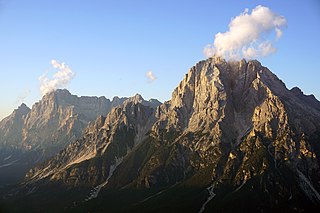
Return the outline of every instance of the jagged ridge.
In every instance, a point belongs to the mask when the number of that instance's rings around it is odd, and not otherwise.
[[[280,79],[257,61],[246,61],[226,62],[223,58],[215,57],[200,62],[190,69],[188,73],[173,93],[171,100],[159,106],[155,111],[150,121],[146,120],[143,133],[148,133],[146,137],[136,137],[140,134],[134,130],[140,123],[135,119],[125,122],[129,118],[129,114],[140,108],[136,103],[133,111],[126,111],[126,104],[117,108],[119,115],[114,110],[107,117],[119,116],[124,111],[130,113],[120,119],[122,128],[127,130],[118,133],[127,139],[125,144],[113,139],[115,134],[121,129],[118,125],[100,118],[87,129],[90,133],[85,133],[83,142],[79,141],[73,144],[82,152],[89,149],[91,153],[100,153],[89,144],[103,144],[99,148],[110,150],[108,154],[96,155],[92,158],[77,162],[68,167],[70,160],[65,161],[60,165],[59,156],[72,156],[73,148],[66,149],[55,159],[44,165],[29,172],[26,184],[33,184],[37,181],[46,180],[50,183],[57,182],[74,186],[81,186],[103,184],[106,197],[111,189],[125,193],[127,189],[151,189],[157,192],[150,197],[146,196],[137,203],[132,203],[136,199],[126,200],[129,209],[141,208],[147,211],[154,202],[171,210],[181,210],[182,206],[189,211],[205,210],[229,211],[246,206],[248,211],[274,211],[284,209],[291,211],[302,211],[318,206],[320,201],[319,190],[320,122],[319,102],[310,97],[297,93],[297,89],[288,90]],[[123,146],[117,150],[128,150],[122,154],[108,147],[104,141],[114,141],[110,144]],[[67,168],[62,173],[59,169],[50,174],[50,178],[44,175],[47,167],[52,168]],[[114,134],[104,135],[107,122],[110,129],[117,128]],[[145,117],[150,110],[140,110],[140,116]],[[171,201],[172,194],[179,198]],[[232,209],[227,205],[233,203]],[[133,138],[138,138],[135,144]],[[110,176],[111,166],[114,166]]]

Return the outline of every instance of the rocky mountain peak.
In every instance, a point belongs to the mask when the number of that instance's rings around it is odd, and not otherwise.
[[[113,107],[117,106],[121,104],[126,100],[128,99],[124,97],[119,98],[118,96],[114,96],[111,102],[111,106]]]
[[[18,111],[22,111],[20,112],[25,115],[30,111],[30,108],[24,103],[23,103],[18,107]]]
[[[320,113],[320,103],[315,97],[313,94],[309,95],[305,95],[301,89],[297,87],[293,87],[290,91],[292,95],[293,94],[296,97],[301,101],[304,103],[306,103],[311,106],[315,109],[319,111]]]
[[[129,99],[125,101],[127,102],[132,102],[136,104],[137,103],[143,103],[141,102],[145,101],[141,95],[137,93],[138,94],[136,94],[133,96],[129,98],[127,98]]]
[[[275,90],[283,90],[284,86],[279,79],[266,68],[262,66],[260,62],[255,60],[246,61],[246,60],[228,62],[220,57],[214,57],[199,62],[191,68],[179,85],[173,92],[170,102],[170,109],[168,112],[170,118],[162,118],[169,121],[169,125],[182,130],[189,126],[196,128],[200,125],[206,125],[219,118],[227,102],[233,101],[235,105],[245,97],[252,89],[257,90],[264,88],[258,93],[267,93],[266,87],[277,85],[282,88]]]
[[[165,206],[173,212],[179,210],[181,205],[193,212],[201,211],[225,211],[229,202],[240,207],[254,205],[248,212],[271,211],[283,210],[284,205],[290,211],[308,210],[308,206],[319,206],[320,198],[319,158],[320,154],[319,142],[320,138],[320,103],[312,96],[305,96],[298,87],[288,91],[285,85],[278,77],[256,60],[227,61],[220,57],[214,57],[199,62],[191,68],[173,92],[171,100],[161,104],[154,100],[146,101],[138,94],[124,101],[119,106],[112,109],[106,116],[102,115],[88,125],[81,137],[74,141],[47,162],[29,171],[26,177],[26,183],[30,189],[36,188],[38,181],[45,187],[52,182],[67,185],[67,188],[93,186],[89,195],[86,190],[85,202],[107,203],[105,209],[109,209],[113,190],[127,198],[127,210],[137,210],[141,207],[160,205]],[[132,196],[136,189],[141,199]],[[120,102],[121,98],[115,97],[112,102]],[[152,107],[152,102],[160,106]],[[178,196],[181,200],[171,199]],[[172,205],[178,208],[170,209]],[[231,212],[235,209],[227,209]]]
[[[8,116],[1,121],[0,122],[0,147],[6,146],[11,148],[19,146],[21,143],[22,138],[21,133],[22,135],[22,129],[25,122],[25,119],[30,110],[23,102],[18,108],[14,110],[12,114]]]
[[[116,165],[118,161],[124,157],[138,144],[146,137],[146,133],[151,127],[155,120],[153,108],[142,104],[145,100],[139,94],[127,99],[124,103],[114,108],[105,116],[99,116],[93,121],[88,124],[84,131],[83,137],[73,142],[49,162],[34,170],[29,171],[27,178],[34,180],[46,178],[50,175],[50,179],[63,180],[71,184],[77,184],[74,180],[74,174],[79,172],[79,176],[83,172],[89,170],[87,162],[95,162],[96,159],[105,159],[102,164],[102,169],[99,165],[92,174],[82,178],[82,181],[95,182],[108,179],[106,178],[113,173],[112,168]],[[75,166],[80,166],[81,170],[77,171],[73,170]],[[43,170],[42,166],[50,169]]]
[[[12,143],[18,149],[23,150],[21,151],[38,149],[44,152],[49,152],[48,155],[54,154],[68,143],[76,138],[81,137],[84,129],[90,121],[94,121],[99,115],[106,115],[113,108],[123,103],[128,98],[114,98],[113,102],[103,96],[101,97],[95,97],[83,96],[79,97],[71,94],[67,89],[58,89],[43,96],[41,100],[33,105],[31,110],[24,103],[9,116],[1,121],[1,127],[3,130],[3,136],[0,140],[0,144],[3,143],[10,144],[9,136],[15,134],[13,129],[16,129],[17,137],[10,137],[15,139]]]
[[[314,118],[319,116],[319,112],[315,111],[319,108],[320,104],[315,100],[310,97],[304,97],[312,108],[307,110],[303,108],[304,102],[302,98],[297,99],[286,87],[282,81],[266,67],[262,66],[260,62],[256,60],[226,61],[219,57],[214,57],[199,62],[190,69],[178,86],[173,92],[171,100],[160,107],[157,113],[158,119],[153,129],[156,132],[163,132],[163,129],[173,129],[183,132],[200,130],[211,131],[214,137],[225,131],[221,125],[222,121],[228,127],[229,131],[226,141],[232,138],[239,142],[244,133],[253,126],[265,121],[272,119],[275,115],[280,116],[276,119],[284,119],[280,122],[288,123],[288,114],[294,112],[285,110],[290,104],[293,109],[299,107],[309,119],[302,118],[308,125],[296,127],[303,128],[307,131],[314,131],[315,125],[319,126]],[[255,113],[259,111],[268,109],[269,106],[269,110],[265,115],[256,117]],[[234,126],[234,132],[229,128]]]
[[[72,140],[81,137],[84,129],[90,121],[95,120],[100,115],[106,115],[114,107],[122,103],[126,99],[119,99],[114,102],[112,102],[104,97],[97,97],[83,96],[79,97],[71,94],[67,89],[59,89],[45,95],[38,103],[34,104],[30,112],[26,117],[25,124],[24,123],[22,142],[26,149],[35,149],[33,148],[48,150],[50,155],[55,152],[64,147]]]
[[[303,95],[303,94],[302,90],[298,87],[293,87],[290,91],[296,95],[299,96]]]
[[[25,117],[30,111],[31,110],[26,104],[22,103],[18,108],[14,110],[12,114],[7,117],[9,120],[10,118],[13,119],[11,118],[15,119],[19,118],[20,119]],[[5,118],[4,120],[6,120]]]
[[[145,106],[148,106],[155,109],[156,108],[160,105],[161,105],[161,102],[156,99],[151,99],[148,101],[144,100],[142,96],[139,94],[137,94],[129,98],[125,101],[124,100],[124,104],[137,104],[139,103]]]
[[[4,124],[8,122],[10,123],[14,121],[20,121],[24,119],[26,115],[30,112],[30,109],[26,104],[22,103],[18,108],[14,110],[12,114],[8,116],[1,121],[0,122],[0,127],[6,125]]]
[[[54,107],[56,107],[59,105],[66,105],[70,104],[76,100],[77,96],[73,95],[66,89],[58,89],[56,90],[51,92],[44,95],[42,99],[40,100],[41,104],[42,105]]]
[[[56,96],[63,96],[61,97],[65,96],[69,96],[72,95],[69,90],[65,89],[58,89],[52,92],[50,93],[52,93]]]

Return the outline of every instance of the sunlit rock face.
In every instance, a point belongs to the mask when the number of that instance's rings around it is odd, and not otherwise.
[[[290,90],[272,72],[255,60],[226,61],[218,56],[199,62],[191,68],[174,91],[170,100],[162,104],[152,101],[145,101],[137,94],[114,109],[105,117],[99,117],[87,127],[81,139],[75,141],[48,162],[34,168],[27,173],[25,183],[28,187],[38,183],[58,183],[70,187],[96,187],[86,201],[94,198],[107,203],[108,193],[113,190],[123,193],[142,190],[147,193],[139,200],[132,197],[125,201],[132,209],[151,209],[152,204],[163,205],[172,210],[184,208],[190,211],[204,211],[231,212],[236,208],[244,208],[251,212],[287,210],[292,211],[306,211],[319,206],[320,200],[320,172],[319,168],[320,152],[320,103],[312,96],[305,96],[298,87]],[[100,190],[104,192],[99,199]],[[156,192],[150,196],[151,191]]]
[[[81,137],[83,130],[89,122],[94,120],[99,115],[106,115],[111,109],[111,101],[103,97],[98,98],[96,97],[79,97],[70,94],[70,92],[66,90],[58,90],[44,96],[41,101],[35,104],[26,118],[23,130],[23,138],[22,143],[24,148],[29,149],[41,148],[50,152],[54,149],[59,149],[63,148],[72,140]]]
[[[13,148],[21,144],[22,138],[22,130],[24,126],[25,119],[30,110],[25,104],[21,104],[18,108],[14,110],[12,114],[5,118],[0,122],[0,145],[1,149],[6,147],[8,149]]]
[[[33,105],[32,110],[23,104],[9,116],[1,121],[0,130],[4,134],[1,134],[0,143],[1,147],[5,149],[9,148],[13,149],[17,149],[25,152],[29,150],[38,150],[43,153],[46,157],[54,155],[72,141],[82,136],[84,128],[87,126],[90,121],[94,121],[99,115],[106,115],[112,108],[121,104],[127,99],[125,98],[116,98],[112,101],[103,97],[80,97],[73,95],[67,90],[58,90],[47,94],[37,103]]]
[[[161,104],[156,100],[145,101],[139,94],[127,99],[120,106],[113,108],[107,116],[100,116],[94,121],[90,123],[84,131],[83,137],[70,144],[67,148],[62,151],[48,162],[29,171],[26,177],[28,181],[33,182],[43,179],[49,179],[52,181],[62,181],[68,185],[97,185],[107,180],[111,175],[115,166],[122,162],[122,159],[130,153],[132,149],[141,143],[146,137],[156,119],[154,115],[155,108]]]

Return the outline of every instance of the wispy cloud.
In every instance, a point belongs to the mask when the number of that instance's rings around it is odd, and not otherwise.
[[[67,87],[71,80],[74,78],[75,74],[65,63],[60,63],[56,60],[54,58],[51,62],[52,67],[56,69],[57,71],[58,72],[54,73],[51,79],[48,77],[48,73],[43,74],[39,77],[40,85],[40,90],[43,96],[44,95],[59,88],[63,88]]]
[[[20,104],[24,102],[29,95],[31,91],[29,90],[31,89],[26,89],[17,97],[16,104]]]
[[[152,82],[156,80],[157,78],[152,71],[148,71],[146,74],[146,76],[150,82]]]
[[[214,43],[207,45],[204,49],[204,53],[206,57],[211,57],[215,55],[224,57],[228,59],[252,58],[266,56],[273,53],[277,50],[274,46],[274,42],[278,40],[283,35],[283,29],[287,23],[285,17],[278,15],[267,7],[266,7],[260,5],[252,10],[251,15],[247,9],[239,15],[233,18],[229,24],[229,30],[223,33],[220,32],[215,35]],[[271,39],[273,34],[275,39]]]

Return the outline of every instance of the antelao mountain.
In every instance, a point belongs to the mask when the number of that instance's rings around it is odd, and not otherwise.
[[[19,169],[19,158],[24,157],[24,177],[18,184],[3,186],[1,206],[4,212],[46,212],[303,212],[320,211],[320,102],[312,95],[304,95],[298,87],[288,90],[283,82],[267,68],[262,66],[257,60],[227,61],[220,57],[213,57],[199,62],[190,69],[173,93],[171,100],[161,103],[156,100],[145,101],[139,94],[129,98],[115,98],[111,101],[103,97],[79,97],[72,95],[66,90],[58,90],[47,95],[30,109],[23,104],[0,123],[1,162],[0,169],[8,171],[13,167]]]

